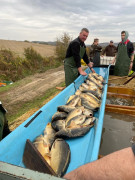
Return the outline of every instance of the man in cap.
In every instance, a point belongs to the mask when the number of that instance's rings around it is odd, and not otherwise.
[[[116,53],[117,48],[116,47],[115,45],[114,47],[113,40],[111,40],[108,46],[106,46],[102,53],[102,57],[105,53],[107,57],[108,56],[114,57]]]
[[[117,54],[114,58],[112,62],[113,65],[116,60],[114,71],[114,75],[119,76],[127,76],[131,70],[133,65],[134,55],[134,48],[133,43],[129,41],[128,37],[129,35],[127,31],[122,31],[121,34],[121,40],[122,40],[118,45],[117,50]]]
[[[64,61],[65,80],[66,86],[70,85],[80,74],[84,76],[88,74],[86,72],[82,70],[81,64],[81,60],[82,58],[91,70],[93,72],[95,72],[93,68],[93,63],[89,61],[88,57],[86,53],[86,47],[85,43],[84,43],[87,38],[89,34],[89,32],[87,28],[83,28],[80,33],[78,38],[74,39],[69,45],[66,53],[66,57]]]

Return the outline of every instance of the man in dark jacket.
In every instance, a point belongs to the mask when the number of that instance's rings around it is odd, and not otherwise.
[[[94,41],[90,48],[90,61],[92,61],[94,65],[94,67],[99,66],[100,66],[100,53],[102,50],[102,48],[99,44],[99,39],[95,38],[97,39],[94,39]]]
[[[6,111],[2,105],[1,100],[0,103],[0,140],[1,140],[9,134],[10,132],[7,119],[6,118],[6,114],[5,116],[6,112]]]
[[[90,62],[86,53],[86,47],[84,41],[87,39],[89,32],[87,28],[83,28],[80,33],[78,38],[74,39],[69,45],[66,53],[66,57],[64,61],[65,80],[66,86],[70,85],[80,74],[84,76],[88,74],[86,72],[82,70],[81,64],[81,60],[82,58],[91,70],[93,72],[95,72],[93,68],[93,63]]]
[[[114,75],[119,76],[127,76],[131,70],[133,66],[134,54],[134,50],[133,43],[129,41],[128,37],[129,35],[127,31],[122,31],[121,34],[121,40],[122,40],[118,45],[117,50],[117,54],[114,58],[112,62],[113,64],[116,60],[115,66],[114,73]]]
[[[116,49],[117,51],[116,45],[115,47],[112,40],[111,40],[108,46],[107,45],[103,51],[102,55],[106,54],[106,56],[109,56],[114,57],[116,53]]]

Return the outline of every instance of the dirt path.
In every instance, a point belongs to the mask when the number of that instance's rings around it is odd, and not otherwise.
[[[41,96],[49,89],[54,87],[60,83],[64,81],[64,70],[63,66],[60,66],[60,67],[46,71],[45,73],[37,74],[27,77],[21,80],[19,86],[10,90],[6,92],[2,92],[0,95],[0,99],[2,102],[5,108],[9,111],[15,111],[15,107],[23,104],[35,98],[36,97]]]

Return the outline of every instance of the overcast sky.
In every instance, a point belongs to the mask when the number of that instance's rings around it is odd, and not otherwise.
[[[64,32],[68,33],[74,40],[79,34],[80,30],[84,27],[88,28],[90,32],[89,36],[85,44],[91,44],[94,38],[99,38],[101,42],[107,42],[113,39],[115,43],[120,41],[120,33],[123,29],[129,31],[129,38],[131,41],[135,41],[135,0],[0,0],[0,39],[11,40],[18,40],[22,41],[26,40],[33,41],[55,41],[57,37],[62,36]]]

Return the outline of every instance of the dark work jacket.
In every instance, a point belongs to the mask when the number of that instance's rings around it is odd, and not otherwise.
[[[67,50],[66,54],[66,58],[72,57],[72,55],[76,63],[77,68],[81,67],[81,63],[80,52],[80,46],[83,47],[87,48],[86,47],[85,43],[80,40],[79,37],[77,38],[70,42],[70,43]],[[84,60],[86,64],[89,64],[89,60],[87,55],[86,52],[86,50],[83,57],[83,61]]]
[[[106,54],[106,56],[110,56],[114,57],[117,51],[117,50],[116,46],[112,45],[108,45],[108,47],[107,45],[103,52],[102,54],[104,54],[102,55]]]
[[[90,48],[90,61],[91,61],[95,64],[92,66],[100,66],[100,52],[102,51],[102,47],[100,45],[96,45],[92,44]]]

